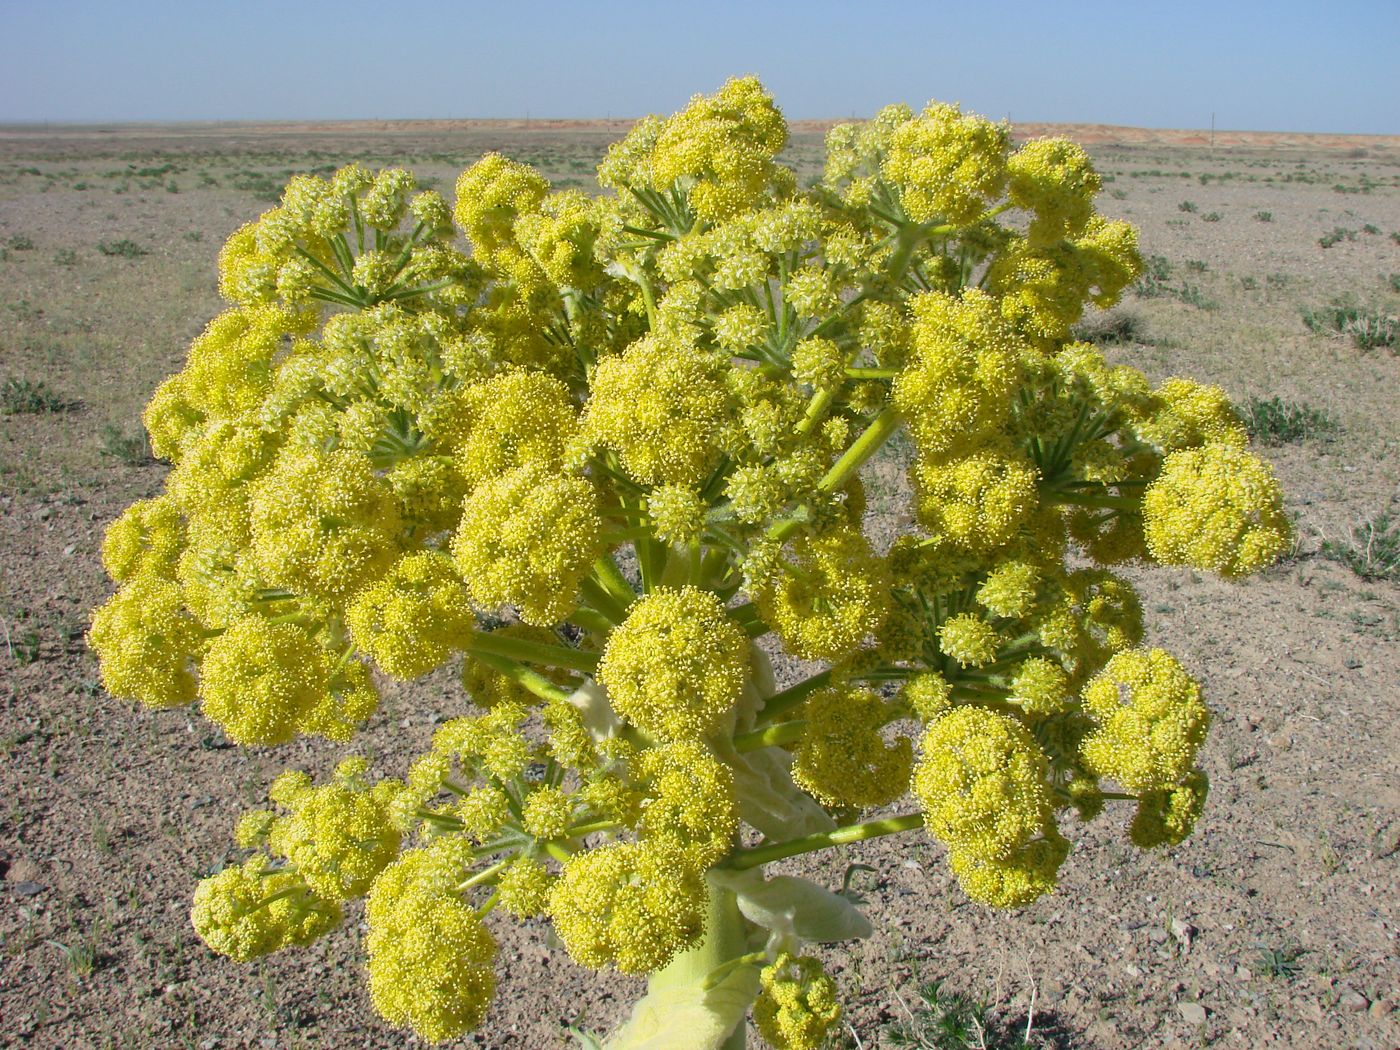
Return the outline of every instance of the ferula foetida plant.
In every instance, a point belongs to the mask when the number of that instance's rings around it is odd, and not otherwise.
[[[742,1047],[747,1015],[775,1048],[816,1048],[840,1019],[837,990],[810,946],[868,935],[871,927],[848,897],[766,867],[787,857],[891,834],[933,836],[967,897],[986,906],[1019,907],[1054,889],[1075,825],[1104,817],[1142,849],[1179,844],[1201,814],[1207,783],[1195,763],[1211,718],[1196,681],[1172,654],[1144,646],[1140,600],[1112,566],[1148,561],[1241,577],[1273,562],[1290,542],[1279,489],[1221,390],[1176,377],[1156,386],[1071,336],[1086,307],[1112,306],[1142,268],[1133,228],[1095,213],[1100,180],[1083,149],[1059,138],[1011,145],[1008,128],[937,102],[918,113],[899,105],[829,132],[824,176],[806,189],[780,160],[788,129],[773,101],[755,79],[736,79],[669,118],[645,118],[600,163],[601,197],[557,191],[533,168],[491,153],[462,173],[451,204],[398,169],[293,177],[279,205],[232,235],[218,262],[225,309],[192,344],[185,369],[159,386],[144,416],[154,450],[173,465],[163,494],[135,504],[109,528],[102,556],[119,589],[95,615],[90,635],[109,692],[161,709],[196,704],[239,745],[277,745],[306,733],[348,743],[377,707],[377,681],[416,679],[450,665],[461,675],[461,704],[407,769],[379,770],[354,753],[328,771],[283,773],[234,832],[248,859],[199,883],[192,923],[207,946],[240,962],[322,937],[363,897],[369,995],[383,1017],[438,1042],[490,1023],[498,924],[542,916],[578,964],[650,976],[649,991],[607,1046]],[[865,470],[894,439],[911,452],[894,498],[907,499],[910,528],[890,545],[866,533]],[[777,688],[773,656],[806,671]]]

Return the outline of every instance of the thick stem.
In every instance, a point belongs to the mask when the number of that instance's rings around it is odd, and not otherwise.
[[[676,956],[667,965],[649,976],[648,992],[662,991],[671,987],[703,984],[711,974],[747,953],[745,921],[739,911],[734,893],[708,879],[709,901],[705,922],[705,933],[700,943]],[[746,1022],[741,1018],[730,1036],[722,1045],[721,1050],[743,1050],[746,1046]]]

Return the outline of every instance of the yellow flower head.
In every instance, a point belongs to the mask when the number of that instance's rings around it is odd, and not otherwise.
[[[730,851],[739,825],[733,773],[702,742],[682,740],[641,752],[634,765],[635,779],[647,795],[638,828],[644,843],[660,845],[684,857],[697,871],[703,871]]]
[[[1015,538],[1023,523],[1037,505],[1039,475],[1031,464],[1020,458],[989,450],[949,460],[920,459],[917,476],[917,496],[920,521],[931,536],[973,552],[984,553],[1005,545]]]
[[[322,453],[288,450],[269,473],[255,485],[250,507],[253,558],[268,582],[340,604],[389,568],[398,553],[400,524],[397,500],[387,483],[374,473],[368,458],[345,450]]]
[[[1043,657],[1033,657],[1024,660],[1016,670],[1011,680],[1011,701],[1018,704],[1026,713],[1039,716],[1055,714],[1069,709],[1072,700],[1069,676],[1059,662]]]
[[[941,716],[952,708],[952,685],[941,675],[932,671],[920,673],[908,679],[901,692],[901,700],[908,709],[923,722],[929,722]]]
[[[1144,849],[1178,845],[1191,834],[1203,810],[1208,791],[1208,780],[1201,770],[1191,770],[1178,785],[1163,789],[1144,792],[1141,796],[1129,830],[1131,842]]]
[[[790,652],[804,659],[836,660],[852,651],[868,636],[879,629],[890,607],[893,580],[883,560],[876,556],[859,530],[844,526],[815,536],[800,536],[792,545],[792,565],[756,591],[754,597],[763,620],[778,632]]]
[[[881,172],[898,190],[905,214],[915,223],[944,222],[962,226],[974,222],[1003,191],[1006,183],[1009,128],[973,115],[964,116],[958,106],[930,102],[919,118],[898,125],[891,136]]]
[[[731,408],[724,380],[724,360],[688,345],[679,345],[650,336],[599,363],[592,380],[591,395],[584,418],[584,433],[589,440],[616,452],[629,476],[648,486],[666,483],[697,486],[705,481],[719,458],[721,434],[730,423]]]
[[[166,494],[152,499],[140,500],[133,504],[107,528],[101,551],[103,564],[112,580],[123,582],[139,574],[169,578],[185,545],[185,529],[179,506]]]
[[[505,604],[516,605],[523,621],[544,627],[561,621],[577,606],[578,586],[599,552],[601,526],[596,490],[587,480],[528,464],[478,486],[465,500],[461,522],[451,550],[473,600],[489,609]]]
[[[571,956],[581,964],[596,969],[612,964],[624,973],[647,974],[662,967],[676,954],[702,937],[708,894],[703,877],[679,854],[655,845],[613,843],[573,855],[564,865],[561,876],[551,889],[549,909],[555,930]]]
[[[397,856],[401,841],[400,832],[390,825],[388,804],[394,787],[389,781],[370,789],[359,776],[337,778],[336,782],[294,793],[287,803],[291,814],[276,820],[269,831],[269,850],[285,858],[316,895],[328,900],[342,900],[364,895],[379,872]]]
[[[1007,861],[1015,852],[1046,832],[1051,820],[1047,757],[1027,730],[1015,719],[975,707],[959,707],[930,723],[922,741],[922,753],[913,773],[912,790],[923,810],[928,830],[954,852],[992,861]]]
[[[133,577],[95,612],[87,641],[98,656],[103,686],[114,696],[137,700],[150,707],[165,708],[189,704],[195,697],[193,661],[202,644],[197,624],[186,613],[180,586],[143,573]]]
[[[795,956],[783,951],[773,963],[763,969],[760,975],[760,994],[753,1008],[754,1023],[763,1037],[777,1050],[817,1050],[825,1044],[826,1036],[838,1022],[842,1013],[835,982],[825,972],[819,959],[809,956]]]
[[[576,432],[576,414],[566,386],[557,379],[539,372],[512,370],[470,387],[463,396],[464,407],[472,423],[457,451],[458,468],[470,487],[526,464],[554,471],[561,469]]]
[[[504,871],[497,886],[501,907],[509,914],[519,919],[529,918],[545,914],[547,910],[550,890],[555,880],[543,863],[530,857],[517,856]]]
[[[963,613],[947,618],[938,629],[938,639],[941,650],[964,667],[981,667],[994,661],[1003,641],[995,628],[975,613]]]
[[[1008,161],[1009,180],[1008,197],[1017,207],[1033,212],[1031,239],[1044,243],[1080,235],[1093,212],[1093,200],[1101,187],[1101,180],[1083,148],[1065,139],[1048,138],[1028,141],[1012,154]]]
[[[1018,848],[1005,858],[993,859],[954,848],[950,850],[949,864],[961,887],[970,899],[992,907],[1009,908],[1022,907],[1055,888],[1058,871],[1068,854],[1070,844],[1051,827],[1044,836]]]
[[[239,867],[230,867],[200,882],[193,897],[191,918],[195,931],[210,949],[242,963],[292,945],[306,945],[340,924],[342,912],[337,901],[320,899],[293,873],[271,873],[265,856],[258,854]]]
[[[1185,564],[1236,579],[1272,564],[1288,547],[1293,532],[1282,506],[1282,493],[1267,463],[1247,452],[1221,444],[1174,452],[1164,460],[1160,475],[1149,487],[1143,498],[1144,533],[1149,551],[1159,563],[1173,565]]]
[[[301,626],[291,623],[273,623],[259,616],[249,616],[235,622],[209,645],[201,665],[200,692],[203,713],[222,727],[232,741],[242,744],[277,744],[289,742],[298,732],[304,732],[319,707],[325,704],[329,691],[328,669],[322,649]]]
[[[1173,656],[1161,649],[1118,652],[1082,690],[1083,709],[1095,720],[1095,728],[1083,739],[1079,756],[1088,772],[1115,780],[1130,792],[1170,789],[1189,772],[1208,729],[1211,714],[1201,698],[1199,685]]]
[[[370,655],[384,672],[404,680],[416,679],[446,662],[465,633],[475,622],[463,582],[450,558],[438,551],[424,551],[403,556],[385,575],[357,594],[348,607],[345,619],[356,647]]]
[[[443,1042],[477,1028],[483,1021],[495,988],[494,958],[497,946],[473,908],[456,894],[455,887],[470,866],[470,854],[463,854],[464,840],[447,838],[445,845],[407,852],[385,870],[374,883],[365,907],[369,930],[365,940],[371,998],[377,1010],[391,1023],[410,1027],[428,1042]]]
[[[792,779],[826,806],[878,807],[887,804],[908,791],[913,743],[905,736],[887,744],[880,731],[890,719],[890,708],[879,695],[867,689],[832,689],[818,690],[807,699],[803,712],[807,725],[793,756]]]
[[[730,79],[715,96],[695,96],[687,107],[662,123],[650,153],[648,168],[652,187],[663,192],[682,182],[689,184],[689,203],[698,216],[717,223],[756,206],[781,176],[773,160],[787,142],[787,127],[780,111],[755,77]]]
[[[1248,444],[1248,434],[1223,389],[1182,378],[1170,378],[1155,391],[1158,409],[1152,416],[1136,424],[1135,429],[1139,437],[1166,453],[1211,444],[1243,449]]]
[[[1024,348],[1002,317],[995,300],[978,289],[967,289],[959,299],[943,293],[925,293],[912,299],[914,355],[892,385],[891,400],[908,423],[911,438],[925,455],[942,456],[958,448],[976,447],[1005,424],[1010,408],[1010,397],[1021,377],[1018,358]]]
[[[632,605],[626,620],[610,634],[597,670],[598,681],[605,687],[618,714],[647,733],[667,741],[701,737],[716,729],[737,701],[748,673],[748,641],[714,594],[691,587],[657,589]]]

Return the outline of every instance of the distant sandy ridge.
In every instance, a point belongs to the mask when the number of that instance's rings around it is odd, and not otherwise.
[[[50,139],[119,141],[150,138],[193,139],[238,137],[299,138],[381,135],[391,137],[493,132],[585,133],[619,138],[634,124],[632,119],[612,118],[592,120],[538,119],[391,120],[246,122],[236,121],[100,124],[35,123],[0,125],[0,140],[45,138]],[[1296,132],[1146,128],[1103,124],[1013,123],[1015,139],[1059,135],[1090,145],[1191,147],[1296,148],[1317,150],[1400,149],[1400,136]],[[820,134],[843,120],[791,120],[790,129],[796,134]]]

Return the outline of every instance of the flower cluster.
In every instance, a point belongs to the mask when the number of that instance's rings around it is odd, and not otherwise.
[[[1125,836],[1143,849],[1177,844],[1192,831],[1208,791],[1196,761],[1210,721],[1199,685],[1172,655],[1143,647],[1142,603],[1114,565],[1150,561],[1241,577],[1269,565],[1290,541],[1279,489],[1221,390],[1180,378],[1154,385],[1069,334],[1088,308],[1110,306],[1142,269],[1132,228],[1095,212],[1100,180],[1083,149],[1057,138],[1013,144],[1009,129],[939,102],[831,130],[824,178],[804,189],[780,157],[788,129],[772,98],[750,77],[635,128],[600,164],[601,197],[557,191],[532,167],[492,153],[461,174],[453,206],[399,169],[294,177],[278,206],[231,236],[218,265],[226,308],[192,344],[185,368],[158,388],[144,416],[155,451],[172,464],[164,494],[136,503],[109,528],[102,559],[118,587],[89,632],[109,692],[160,709],[196,703],[237,744],[278,745],[309,734],[347,742],[375,712],[382,677],[410,681],[452,665],[463,701],[401,777],[372,778],[366,760],[347,758],[324,780],[284,773],[235,836],[252,857],[200,883],[192,921],[209,947],[240,961],[319,937],[339,924],[343,902],[365,897],[369,991],[383,1017],[438,1042],[480,1026],[494,995],[496,942],[486,920],[545,918],[575,961],[656,978],[621,1039],[685,1008],[701,1044],[719,1046],[747,1011],[775,1047],[817,1047],[840,1017],[834,983],[800,947],[869,930],[847,899],[762,866],[796,853],[899,831],[931,834],[970,899],[1021,907],[1054,888],[1075,827],[1126,801]],[[888,547],[866,533],[866,482],[894,475],[912,529]],[[787,689],[774,686],[769,653],[817,663]],[[876,459],[902,433],[910,455]]]

